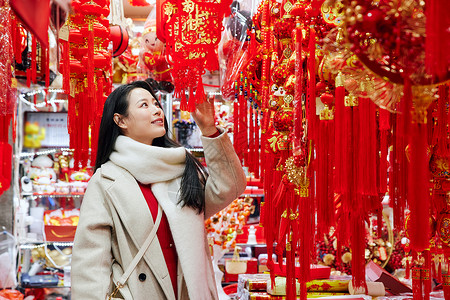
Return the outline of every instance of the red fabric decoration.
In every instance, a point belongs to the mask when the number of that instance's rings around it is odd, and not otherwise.
[[[48,47],[48,30],[50,14],[50,0],[10,0],[10,5],[15,13],[21,20],[24,25],[39,41],[44,47]]]

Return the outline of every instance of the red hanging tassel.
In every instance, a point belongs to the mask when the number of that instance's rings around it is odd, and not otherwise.
[[[18,64],[22,64],[22,48],[21,43],[22,38],[21,34],[20,25],[17,23],[16,18],[13,18],[14,22],[13,28],[14,36],[13,40],[14,42],[14,50],[15,60]]]
[[[30,74],[32,74],[31,69],[27,69],[26,72],[26,84],[29,89],[31,86],[31,79],[32,75]]]
[[[443,282],[442,271],[442,253],[442,249],[439,249],[438,252],[438,260],[437,273],[437,277],[436,277],[438,282],[442,283]]]
[[[310,270],[311,262],[311,258],[314,252],[314,248],[313,244],[315,239],[314,231],[315,224],[314,220],[315,216],[314,211],[314,196],[311,191],[314,187],[310,188],[309,195],[301,195],[299,202],[299,210],[303,215],[300,217],[299,228],[295,231],[299,231],[299,236],[300,246],[298,250],[299,254],[300,268],[300,294],[302,300],[307,300],[307,295],[306,282],[311,281],[311,274]]]
[[[345,89],[343,85],[343,81],[342,74],[339,72],[335,80],[335,128],[335,156],[336,158],[334,162],[335,168],[334,188],[337,193],[342,193],[344,190],[343,169],[344,169],[343,165],[344,137],[346,133],[344,126],[344,120],[345,98]]]
[[[87,94],[88,98],[92,100],[95,96],[95,90],[96,92],[94,77],[95,76],[94,55],[95,48],[94,47],[94,36],[93,21],[92,19],[88,19],[87,23],[88,29],[88,49],[87,56],[88,54],[87,61],[87,89],[88,93]]]
[[[65,94],[70,94],[70,57],[69,53],[70,49],[68,41],[61,40],[62,50],[62,67],[63,85],[63,89]]]
[[[299,155],[301,151],[301,142],[303,134],[303,111],[302,104],[303,82],[303,69],[302,64],[303,60],[302,55],[302,41],[303,39],[301,25],[301,20],[298,16],[296,21],[295,38],[295,49],[296,53],[295,62],[295,82],[294,105],[294,137],[292,142],[293,144],[293,155]]]
[[[352,233],[351,237],[352,257],[352,282],[354,287],[357,288],[363,287],[367,292],[367,288],[365,278],[365,231],[364,220],[362,216],[352,213],[351,221],[352,223]]]
[[[423,296],[421,277],[421,269],[417,267],[413,267],[415,268],[412,268],[412,284],[413,296],[413,300],[421,300],[423,299],[422,294]]]
[[[240,90],[241,94],[239,96],[239,118],[238,122],[240,123],[239,126],[240,133],[239,138],[240,148],[242,152],[243,160],[243,165],[247,166],[248,164],[248,125],[247,118],[248,114],[247,109],[247,102],[243,95],[242,90]]]
[[[376,108],[374,103],[368,98],[360,98],[359,104],[360,122],[358,156],[358,160],[357,164],[358,168],[358,193],[365,195],[374,196],[378,195],[377,182],[377,168],[376,164],[378,156],[376,137],[377,139],[376,122]],[[376,208],[374,207],[367,207],[368,210]]]
[[[431,251],[427,250],[423,253],[425,260],[425,264],[421,269],[421,279],[423,287],[423,296],[424,300],[430,300],[431,284],[430,270],[431,266],[430,252]]]
[[[308,71],[310,75],[310,79],[308,83],[307,100],[308,98],[308,134],[309,138],[315,142],[317,138],[317,132],[318,128],[317,124],[316,107],[316,93],[315,89],[316,85],[315,76],[315,68],[316,70],[315,63],[315,29],[312,27],[310,27],[310,37],[308,47],[309,52],[308,65]]]
[[[379,121],[380,143],[380,152],[379,175],[379,194],[383,194],[387,192],[387,174],[388,170],[387,165],[387,159],[388,151],[387,140],[388,130],[390,129],[389,120],[390,114],[387,110],[380,108],[379,111]]]
[[[429,219],[430,217],[430,202],[428,182],[429,175],[427,151],[427,138],[426,115],[426,111],[422,111],[420,107],[415,107],[415,113],[413,121],[410,127],[410,151],[411,155],[409,173],[408,203],[411,211],[411,230],[409,234],[411,241],[412,250],[421,251],[429,247],[430,231]],[[410,83],[408,79],[405,80],[404,101],[407,103],[412,101],[412,95]]]
[[[236,153],[239,157],[239,146],[238,142],[239,128],[239,121],[238,123],[239,115],[239,103],[237,97],[237,95],[233,103],[233,145]]]
[[[443,286],[444,296],[445,300],[449,300],[450,298],[450,274],[444,274],[442,275],[443,279]]]
[[[394,228],[397,230],[403,230],[404,224],[404,213],[406,206],[406,194],[407,170],[405,148],[406,148],[405,137],[400,134],[401,118],[400,114],[393,115],[393,151],[391,152],[390,159],[392,165],[390,174],[389,175],[389,195],[392,200],[392,205],[394,213]]]
[[[248,164],[249,170],[250,172],[254,172],[254,130],[253,112],[252,103],[250,103],[250,107],[248,110],[249,130],[249,136],[248,143],[249,147],[248,156]]]
[[[36,84],[37,82],[37,43],[36,38],[33,34],[32,37],[32,44],[31,63],[31,81]]]
[[[194,91],[193,87],[189,87],[189,92],[188,107],[188,111],[191,112],[195,111],[195,107],[196,99],[194,95]]]
[[[319,137],[317,140],[317,160],[318,164],[317,171],[317,214],[318,234],[324,234],[328,233],[330,227],[334,225],[334,216],[335,212],[334,201],[333,178],[334,146],[334,127],[333,112],[329,107],[333,101],[332,95],[328,94],[324,94],[320,97],[326,108],[320,113],[319,130]]]
[[[256,127],[254,141],[255,139],[255,162],[256,166],[255,171],[255,178],[259,179],[262,176],[260,175],[261,169],[262,150],[261,143],[261,134],[260,119],[261,111],[257,109],[256,111],[255,109],[255,129]]]
[[[450,60],[450,53],[448,50],[450,35],[447,28],[450,28],[450,19],[448,15],[448,0],[430,0],[426,2],[426,32],[425,55],[425,65],[427,73],[441,81],[446,78],[448,71],[448,64]]]
[[[186,94],[185,90],[183,90],[181,91],[180,92],[181,97],[180,102],[180,109],[184,111],[188,111],[189,110],[187,102]]]
[[[287,234],[288,242],[286,248],[286,299],[296,299],[297,292],[296,291],[295,265],[296,240],[295,242],[292,237],[292,232]]]
[[[439,94],[437,109],[438,109],[437,118],[437,124],[436,128],[434,132],[432,143],[437,145],[437,154],[440,156],[448,156],[448,135],[447,130],[448,120],[447,109],[448,99],[446,91],[446,85],[439,85],[438,96]]]
[[[48,105],[48,90],[50,79],[50,70],[49,66],[51,64],[49,63],[50,57],[50,52],[48,47],[46,48],[45,49],[45,102],[47,107]]]
[[[201,73],[199,76],[198,83],[196,89],[196,103],[199,104],[206,100],[206,96],[204,90],[202,79]]]
[[[405,250],[406,265],[405,272],[405,279],[410,279],[411,273],[411,268],[410,261],[411,257],[410,256],[410,252]]]

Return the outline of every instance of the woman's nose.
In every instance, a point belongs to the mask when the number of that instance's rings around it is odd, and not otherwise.
[[[155,110],[154,114],[160,116],[162,115],[162,109],[158,106],[156,106],[156,110]]]

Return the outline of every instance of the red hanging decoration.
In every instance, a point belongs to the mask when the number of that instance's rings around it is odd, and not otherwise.
[[[50,0],[41,0],[37,1],[33,0],[9,0],[11,7],[15,13],[20,19],[28,31],[32,32],[34,36],[38,39],[41,45],[45,48],[49,46],[48,41],[48,31],[50,16]]]
[[[221,37],[222,19],[224,15],[228,10],[231,1],[229,0],[214,2],[201,1],[199,2],[175,0],[158,1],[157,10],[157,27],[163,28],[163,32],[157,30],[158,38],[166,42],[167,56],[169,62],[172,66],[171,74],[175,83],[176,95],[181,96],[182,102],[182,110],[195,111],[195,104],[204,101],[204,93],[201,78],[205,69],[214,70],[218,68],[218,62],[216,56],[216,49]],[[189,103],[184,102],[183,94],[189,91]]]
[[[68,21],[69,33],[67,42],[64,37],[60,37],[63,46],[62,63],[64,78],[69,74],[68,78],[63,81],[64,90],[69,90],[68,129],[70,136],[70,146],[74,151],[75,167],[86,167],[95,163],[95,154],[98,132],[105,96],[111,89],[111,79],[104,76],[111,70],[111,53],[107,50],[110,35],[109,28],[109,22],[106,18],[109,13],[109,0],[79,0],[72,2],[75,14],[70,15]]]

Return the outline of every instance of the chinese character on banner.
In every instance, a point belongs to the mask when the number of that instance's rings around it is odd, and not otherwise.
[[[205,69],[212,70],[218,69],[217,46],[220,41],[222,26],[222,19],[228,10],[232,0],[199,1],[189,0],[158,0],[156,5],[157,7],[157,30],[158,38],[166,42],[167,52],[167,57],[172,67],[171,73],[175,87],[175,96],[181,99],[181,110],[194,111],[196,103],[200,103],[204,98],[204,93],[202,79]],[[186,93],[189,89],[189,102],[186,98]]]

